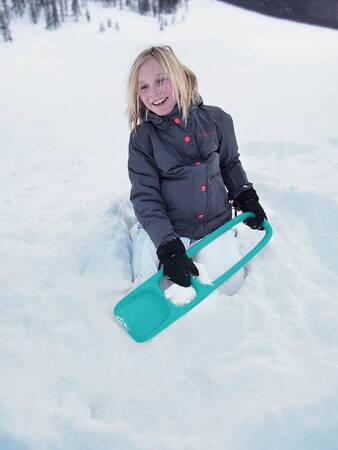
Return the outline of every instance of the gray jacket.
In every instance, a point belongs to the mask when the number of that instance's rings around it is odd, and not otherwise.
[[[190,106],[187,127],[183,124],[182,117],[177,106],[168,116],[159,116],[150,111],[144,122],[137,127],[137,133],[132,132],[130,136],[128,165],[129,175],[132,187],[130,196],[137,219],[151,238],[156,248],[171,239],[179,236],[200,239],[230,219],[231,213],[228,197],[233,199],[246,190],[252,187],[241,165],[231,116],[218,107],[205,105],[201,103]]]

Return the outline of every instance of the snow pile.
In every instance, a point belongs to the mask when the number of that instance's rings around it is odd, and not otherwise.
[[[12,45],[0,45],[0,96],[1,100],[0,231],[0,449],[13,450],[137,450],[187,450],[338,449],[338,261],[338,184],[337,179],[338,159],[337,96],[338,87],[337,32],[268,18],[220,3],[192,1],[184,24],[173,25],[160,34],[155,21],[129,12],[113,10],[121,30],[117,33],[97,33],[97,26],[70,25],[54,33],[17,24],[15,40]],[[125,90],[128,69],[137,52],[154,43],[171,44],[185,63],[197,73],[204,103],[220,105],[233,116],[243,163],[250,179],[254,182],[275,232],[272,241],[247,267],[247,277],[241,290],[232,297],[213,294],[153,340],[142,345],[134,343],[112,317],[112,307],[131,288],[129,231],[135,221],[128,198],[127,155],[128,132],[125,111]],[[237,238],[243,253],[255,244],[261,235],[240,224]],[[105,19],[109,10],[96,8],[97,20]]]
[[[164,291],[164,294],[167,299],[177,306],[178,306],[190,303],[195,297],[196,296],[196,292],[192,286],[188,287],[184,287],[177,285],[173,284],[168,288]]]

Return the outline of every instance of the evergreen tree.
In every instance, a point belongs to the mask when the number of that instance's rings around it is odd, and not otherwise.
[[[148,0],[139,0],[138,3],[138,12],[142,14],[143,15],[149,13],[151,9],[150,1]]]
[[[5,12],[0,10],[0,31],[2,35],[5,42],[11,42],[12,40],[11,31],[10,33],[9,23],[7,19],[6,20],[6,16]]]
[[[6,20],[8,24],[10,19],[9,9],[8,5],[7,0],[2,0],[3,9],[4,17],[5,15],[5,20]]]
[[[69,13],[68,0],[63,0],[64,8],[64,14],[67,18],[69,15]]]
[[[63,0],[57,0],[59,1],[59,5],[60,13],[61,22],[64,23],[65,19],[65,10]]]
[[[15,15],[21,17],[23,16],[25,8],[25,4],[24,0],[12,0],[12,8],[11,8],[14,14]]]
[[[51,4],[52,16],[53,26],[55,30],[59,25],[60,25],[59,14],[57,7],[56,0],[51,0]]]
[[[37,0],[30,0],[29,3],[29,15],[31,19],[33,24],[37,24],[38,22],[40,11],[40,6]]]
[[[151,5],[152,9],[152,12],[154,17],[158,15],[159,11],[159,4],[158,0],[153,0]]]
[[[78,20],[79,16],[81,16],[81,10],[79,2],[79,0],[72,0],[72,14],[76,21]]]
[[[55,30],[60,24],[59,15],[57,7],[56,0],[46,0],[45,5],[45,14],[46,26],[45,28],[49,30]]]

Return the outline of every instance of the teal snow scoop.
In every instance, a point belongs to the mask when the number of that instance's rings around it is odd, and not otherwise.
[[[272,235],[272,228],[268,221],[265,219],[263,225],[265,232],[264,236],[258,244],[229,269],[210,284],[202,284],[197,277],[191,276],[191,283],[197,294],[192,301],[187,304],[177,306],[166,297],[159,283],[163,277],[163,268],[133,290],[117,303],[114,309],[114,313],[116,318],[134,340],[138,342],[144,342],[153,337],[194,307],[246,264],[267,244]],[[229,221],[211,233],[187,250],[187,255],[191,257],[204,247],[239,223],[251,217],[255,217],[254,213],[248,212],[240,215]]]

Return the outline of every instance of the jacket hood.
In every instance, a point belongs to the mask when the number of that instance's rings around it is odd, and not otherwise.
[[[178,107],[177,103],[172,111],[168,114],[163,116],[157,115],[156,113],[152,112],[147,109],[143,122],[150,122],[158,128],[162,129],[166,129],[172,121],[173,118],[176,117],[182,118],[182,114]],[[198,108],[199,106],[203,104],[203,100],[200,96],[197,101],[191,105],[190,104],[188,115],[194,110]]]

